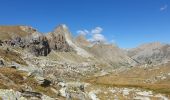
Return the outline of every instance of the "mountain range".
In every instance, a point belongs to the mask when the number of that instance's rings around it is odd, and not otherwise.
[[[169,64],[170,60],[170,44],[165,44],[157,42],[143,44],[137,47],[126,50],[122,49],[115,45],[111,44],[107,44],[98,42],[94,43],[95,42],[88,41],[84,35],[80,35],[74,38],[65,23],[57,26],[54,30],[50,32],[45,34],[40,32],[36,29],[32,27],[28,26],[0,26],[0,99],[6,100],[8,97],[8,95],[12,95],[10,100],[17,100],[15,99],[24,100],[30,99],[55,100],[62,100],[67,99],[72,100],[98,100],[99,98],[106,99],[105,97],[96,97],[98,91],[94,88],[99,88],[104,89],[103,84],[108,84],[102,82],[99,78],[105,80],[106,77],[109,80],[119,80],[118,75],[122,80],[126,80],[121,77],[126,77],[125,73],[128,75],[132,71],[137,70],[142,76],[143,70],[141,73],[141,70],[156,68],[165,68],[163,67],[159,67],[165,64]],[[137,95],[135,88],[132,93],[136,92],[136,96],[128,96],[133,100]],[[156,97],[157,94],[151,94],[154,95],[152,98],[157,98],[158,99],[162,97]],[[121,97],[123,98],[129,100],[129,98],[125,96]],[[166,75],[168,76],[168,72],[162,71]],[[120,98],[120,94],[114,94]],[[143,65],[145,69],[140,69]],[[110,79],[111,76],[116,76],[116,78],[114,77]],[[108,81],[109,85],[112,83]],[[131,94],[129,91],[127,95]],[[126,90],[120,90],[121,91],[128,91]],[[131,76],[135,77],[135,74]],[[116,91],[119,89],[115,89],[115,93]],[[168,90],[167,94],[170,93]],[[164,96],[164,91],[162,95]]]

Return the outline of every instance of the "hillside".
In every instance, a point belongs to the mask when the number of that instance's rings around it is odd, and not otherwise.
[[[137,100],[168,100],[170,95],[169,87],[169,72],[170,74],[169,63],[170,57],[169,44],[153,43],[145,44],[135,48],[125,51],[117,46],[109,44],[99,43],[94,44],[89,41],[83,36],[79,36],[76,38],[72,37],[72,34],[67,26],[63,24],[59,25],[52,31],[47,34],[41,34],[36,29],[26,26],[0,26],[0,89],[0,100],[63,100],[107,100],[111,99],[130,100],[134,99]]]
[[[168,62],[170,59],[170,45],[168,44],[164,44],[157,42],[153,42],[155,43],[150,43],[141,45],[138,47],[128,50],[128,54],[127,52],[128,56],[129,56],[140,64],[140,63],[143,64],[147,64],[149,62],[153,64],[156,64]]]
[[[36,36],[36,34],[40,34],[41,33],[37,32],[37,30],[31,27],[27,26],[0,26],[0,40],[11,39],[18,37],[23,37],[30,36],[31,35]]]

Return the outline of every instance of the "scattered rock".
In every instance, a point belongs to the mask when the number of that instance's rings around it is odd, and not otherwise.
[[[80,85],[80,89],[83,93],[84,91],[84,85]]]
[[[167,74],[170,76],[170,73]]]
[[[124,90],[123,88],[122,94],[125,96],[129,95],[129,91],[126,87]]]
[[[168,98],[160,94],[158,94],[154,97],[157,97],[161,99],[162,100],[170,100]]]
[[[116,94],[116,90],[112,89],[109,91],[114,94],[115,92]]]
[[[92,92],[88,92],[90,93],[88,94],[91,99],[92,100],[99,100],[99,99],[96,95],[96,91],[90,91]]]
[[[148,97],[137,96],[132,99],[134,100],[152,100]]]
[[[21,93],[13,90],[11,88],[10,90],[4,89],[0,89],[0,96],[2,99],[3,100],[19,100],[21,96]]]
[[[146,97],[150,96],[154,96],[152,95],[152,91],[141,91],[143,92],[138,92],[135,94],[142,96],[146,96]]]
[[[12,65],[9,67],[16,69],[18,68],[14,65]]]
[[[27,97],[32,97],[41,98],[42,96],[42,94],[37,92],[25,91],[21,91],[21,96],[25,97],[29,98]]]

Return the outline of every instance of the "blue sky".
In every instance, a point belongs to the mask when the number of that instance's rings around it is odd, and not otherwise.
[[[36,28],[41,32],[47,32],[51,31],[59,24],[63,23],[67,25],[74,36],[75,36],[85,30],[88,31],[86,36],[90,39],[101,38],[108,42],[114,42],[122,48],[131,48],[143,43],[158,41],[165,43],[170,43],[170,0],[0,0],[0,25],[27,25],[32,26]]]

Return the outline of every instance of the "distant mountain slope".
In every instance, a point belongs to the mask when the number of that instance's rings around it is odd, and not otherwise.
[[[139,64],[143,64],[150,63],[155,64],[167,62],[170,58],[170,45],[168,44],[154,43],[145,44],[140,46],[139,47],[128,50],[127,53],[124,53],[123,50],[113,45],[100,43],[96,44],[94,44],[88,41],[87,40],[83,35],[79,35],[78,37],[74,39],[69,29],[66,25],[62,24],[53,29],[55,30],[45,35],[40,33],[35,29],[31,27],[27,26],[0,26],[0,40],[13,39],[17,37],[22,37],[27,38],[28,41],[33,39],[35,38],[39,38],[44,35],[44,38],[47,38],[47,43],[49,43],[50,48],[48,48],[54,50],[57,52],[76,52],[74,53],[85,58],[89,58],[90,57],[98,60],[105,63],[109,64],[109,65],[118,67],[121,66],[132,66],[136,65],[136,61]],[[41,47],[43,45],[37,45]]]
[[[135,61],[134,61],[130,58],[124,53],[123,52],[122,50],[115,46],[107,44],[97,44],[93,46],[94,47],[89,48],[89,52],[91,53],[97,58],[103,61],[108,63],[114,67],[123,66],[128,66],[135,65]]]
[[[86,47],[88,47],[92,45],[89,41],[88,42],[84,35],[78,35],[75,39],[76,43],[81,46]]]
[[[129,56],[133,59],[137,61],[137,62],[141,64],[150,63],[148,62],[155,64],[162,63],[166,62],[170,60],[170,45],[168,44],[164,44],[157,42],[152,43],[144,44],[136,48],[135,48],[128,50],[128,54],[127,52],[128,56]]]

